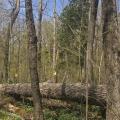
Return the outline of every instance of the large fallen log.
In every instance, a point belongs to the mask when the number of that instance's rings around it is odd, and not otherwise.
[[[53,99],[57,99],[71,101],[75,101],[81,103],[85,103],[86,86],[84,85],[79,84],[81,83],[71,84],[54,83],[40,83],[40,87],[41,93],[43,97],[49,99],[49,98]],[[6,94],[12,95],[14,96],[18,96],[31,97],[32,94],[31,89],[31,85],[26,83],[27,84],[14,84],[0,85],[0,91]],[[89,92],[89,104],[94,105],[105,107],[106,105],[106,87],[102,85],[98,85],[100,86],[89,86],[88,90]]]
[[[53,99],[49,99],[43,98],[42,100],[42,104],[44,108],[47,108],[55,110],[56,109],[66,109],[78,111],[80,110],[80,107],[79,107],[77,102],[67,101]],[[28,104],[29,103],[32,107],[33,105],[33,101],[32,97],[22,97],[24,98],[19,98],[15,100],[18,101],[25,103],[23,104]]]

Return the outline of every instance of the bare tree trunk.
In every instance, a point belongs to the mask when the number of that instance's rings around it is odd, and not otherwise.
[[[38,66],[39,74],[39,78],[41,82],[42,78],[42,63],[41,59],[42,47],[42,19],[43,5],[43,0],[40,0],[39,3],[39,9],[38,13],[39,11],[38,15],[38,19],[39,17],[38,22],[38,58],[39,68]]]
[[[86,69],[86,76],[88,80],[89,78],[88,82],[93,83],[91,84],[95,83],[93,72],[93,46],[95,35],[95,27],[96,23],[97,13],[98,4],[99,0],[91,0],[90,3],[90,9],[89,18],[88,33],[87,49],[86,66],[87,68]]]
[[[5,51],[4,62],[4,66],[5,72],[4,70],[5,74],[4,77],[6,78],[4,78],[6,83],[7,81],[8,83],[8,77],[9,67],[8,69],[9,65],[9,47],[10,33],[10,25],[9,23],[7,30],[7,38],[5,40],[5,49],[4,53]]]
[[[19,12],[20,6],[20,0],[16,0],[16,4],[15,9],[14,7],[11,13],[11,19],[8,25],[7,32],[7,34],[5,44],[5,56],[4,60],[5,72],[5,81],[8,82],[9,70],[9,45],[10,37],[13,26],[13,24],[14,24]]]
[[[18,50],[17,61],[16,72],[15,79],[16,77],[16,82],[20,82],[19,79],[20,81],[19,77],[20,71],[20,52],[21,46],[20,48],[21,43],[20,39],[21,40],[20,36],[19,35],[18,42]],[[20,35],[20,32],[19,33]]]
[[[28,33],[29,41],[29,65],[30,69],[31,85],[33,99],[34,109],[34,119],[37,120],[43,120],[42,102],[42,98],[39,87],[39,80],[37,68],[37,39],[35,27],[34,22],[32,7],[32,0],[25,0],[26,16],[26,21]]]
[[[56,73],[57,75],[56,70],[56,0],[54,0],[54,34],[53,38],[54,36],[53,43],[53,81],[56,82],[57,82],[57,77]]]
[[[89,19],[88,30],[88,35],[87,48],[86,63],[86,120],[88,120],[88,83],[90,83],[94,85],[95,85],[95,83],[93,71],[93,46],[95,35],[95,31],[96,21],[97,15],[98,1],[100,0],[91,0],[90,3]]]
[[[114,0],[103,0],[102,4],[103,16],[104,23],[103,24],[103,39],[104,51],[105,65],[107,86],[107,112],[106,119],[109,120],[119,120],[120,118],[120,43],[118,37],[118,28],[117,16],[116,1]]]

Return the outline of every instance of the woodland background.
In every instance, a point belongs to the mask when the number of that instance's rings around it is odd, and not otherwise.
[[[0,113],[4,120],[9,119],[9,115],[12,116],[16,116],[20,118],[27,119],[27,117],[32,119],[31,115],[32,111],[37,112],[33,107],[37,109],[35,103],[41,103],[42,98],[40,94],[46,95],[51,98],[47,98],[47,100],[42,100],[48,105],[42,105],[44,106],[40,115],[36,114],[36,120],[43,120],[43,112],[46,120],[102,120],[106,119],[113,120],[119,120],[120,114],[117,110],[119,111],[120,85],[120,71],[119,50],[120,46],[119,41],[119,1],[110,0],[95,0],[91,1],[87,0],[41,0],[37,1],[25,0],[1,0],[0,3],[0,85],[8,86],[8,88],[6,87],[7,94],[12,93],[12,97],[4,95],[1,95],[5,104],[2,104]],[[58,88],[61,87],[61,84],[70,86],[70,90],[72,89],[81,90],[84,95],[77,96],[77,100],[69,100],[68,96],[59,97],[59,92],[57,92]],[[31,97],[30,93],[25,93],[25,87],[30,89],[29,83],[32,83],[32,88],[33,100]],[[43,83],[43,87],[40,86],[43,90],[42,93],[37,92],[38,82]],[[52,86],[56,96],[52,97],[50,93],[48,94],[43,92],[44,91],[50,89],[52,94]],[[15,96],[17,92],[21,95],[21,92],[19,93],[18,87],[23,89],[21,98]],[[105,100],[105,106],[99,105],[99,101],[94,104],[96,98],[102,101],[103,104]],[[108,107],[112,110],[106,112],[106,98],[108,101]],[[105,89],[105,96],[107,92],[108,98],[104,97],[104,87]],[[89,93],[95,99],[89,98]],[[89,104],[89,99],[92,100],[92,104]],[[71,93],[70,99],[74,98]],[[12,105],[12,110],[9,109],[10,105]],[[32,9],[29,7],[32,2]],[[13,91],[10,86],[10,85],[13,85]],[[42,118],[37,119],[37,115]],[[54,98],[58,98],[55,102]],[[61,99],[65,99],[65,101],[61,101]],[[83,99],[83,103],[79,101]],[[7,115],[4,111],[8,111]],[[14,106],[12,101],[15,101]],[[18,118],[13,117],[14,120]],[[51,101],[49,104],[48,99]],[[117,104],[114,104],[115,100]],[[59,86],[57,89],[56,86]],[[10,114],[14,113],[14,115]]]

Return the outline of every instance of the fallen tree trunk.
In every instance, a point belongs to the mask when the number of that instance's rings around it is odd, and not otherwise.
[[[79,107],[77,107],[78,103],[69,101],[70,102],[60,100],[50,99],[46,99],[46,98],[42,100],[43,105],[45,108],[54,109],[66,109],[79,110]],[[1,96],[0,99],[0,109],[3,108],[7,108],[5,109],[9,108],[8,105],[10,104],[14,104],[18,102],[19,100],[19,102],[23,102],[24,104],[29,103],[32,107],[33,105],[33,99],[30,97],[20,97],[20,96],[14,99],[12,97],[6,96]]]
[[[42,100],[42,104],[44,108],[47,108],[55,110],[56,109],[66,109],[73,110],[77,111],[81,109],[80,108],[78,105],[78,102],[68,101],[59,100],[53,99],[49,99],[43,98]],[[33,99],[30,97],[24,97],[15,99],[16,101],[17,103],[17,101],[22,102],[25,104],[29,104],[28,103],[32,106],[33,106]]]
[[[74,101],[85,104],[85,96],[86,86],[84,85],[79,84],[81,83],[71,84],[54,83],[40,83],[40,87],[41,93],[43,98],[52,99],[57,99],[70,101]],[[0,91],[6,94],[12,95],[14,96],[18,96],[31,97],[32,95],[31,89],[31,85],[26,83],[27,84],[14,84],[0,85]],[[102,85],[98,85],[100,86],[92,87],[94,86],[89,86],[88,90],[89,92],[89,104],[94,105],[105,107],[106,105],[106,87]]]

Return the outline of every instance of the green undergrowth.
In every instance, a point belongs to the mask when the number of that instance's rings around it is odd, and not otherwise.
[[[0,120],[21,120],[21,117],[16,114],[11,113],[6,111],[0,110]]]
[[[44,112],[44,116],[45,120],[85,120],[85,105],[79,105],[79,107],[80,109],[76,111],[77,110],[63,109],[46,109],[45,107]],[[0,110],[0,120],[21,120],[21,118],[31,118],[32,116],[33,111],[33,107],[29,104],[21,104],[20,102],[16,104],[20,109],[19,113],[20,112],[23,111],[21,112],[25,114],[22,117],[21,114],[16,112],[16,113],[13,114],[13,113],[6,112],[2,110]],[[106,119],[103,119],[100,111],[100,108],[95,106],[89,106],[89,120],[104,120]]]

